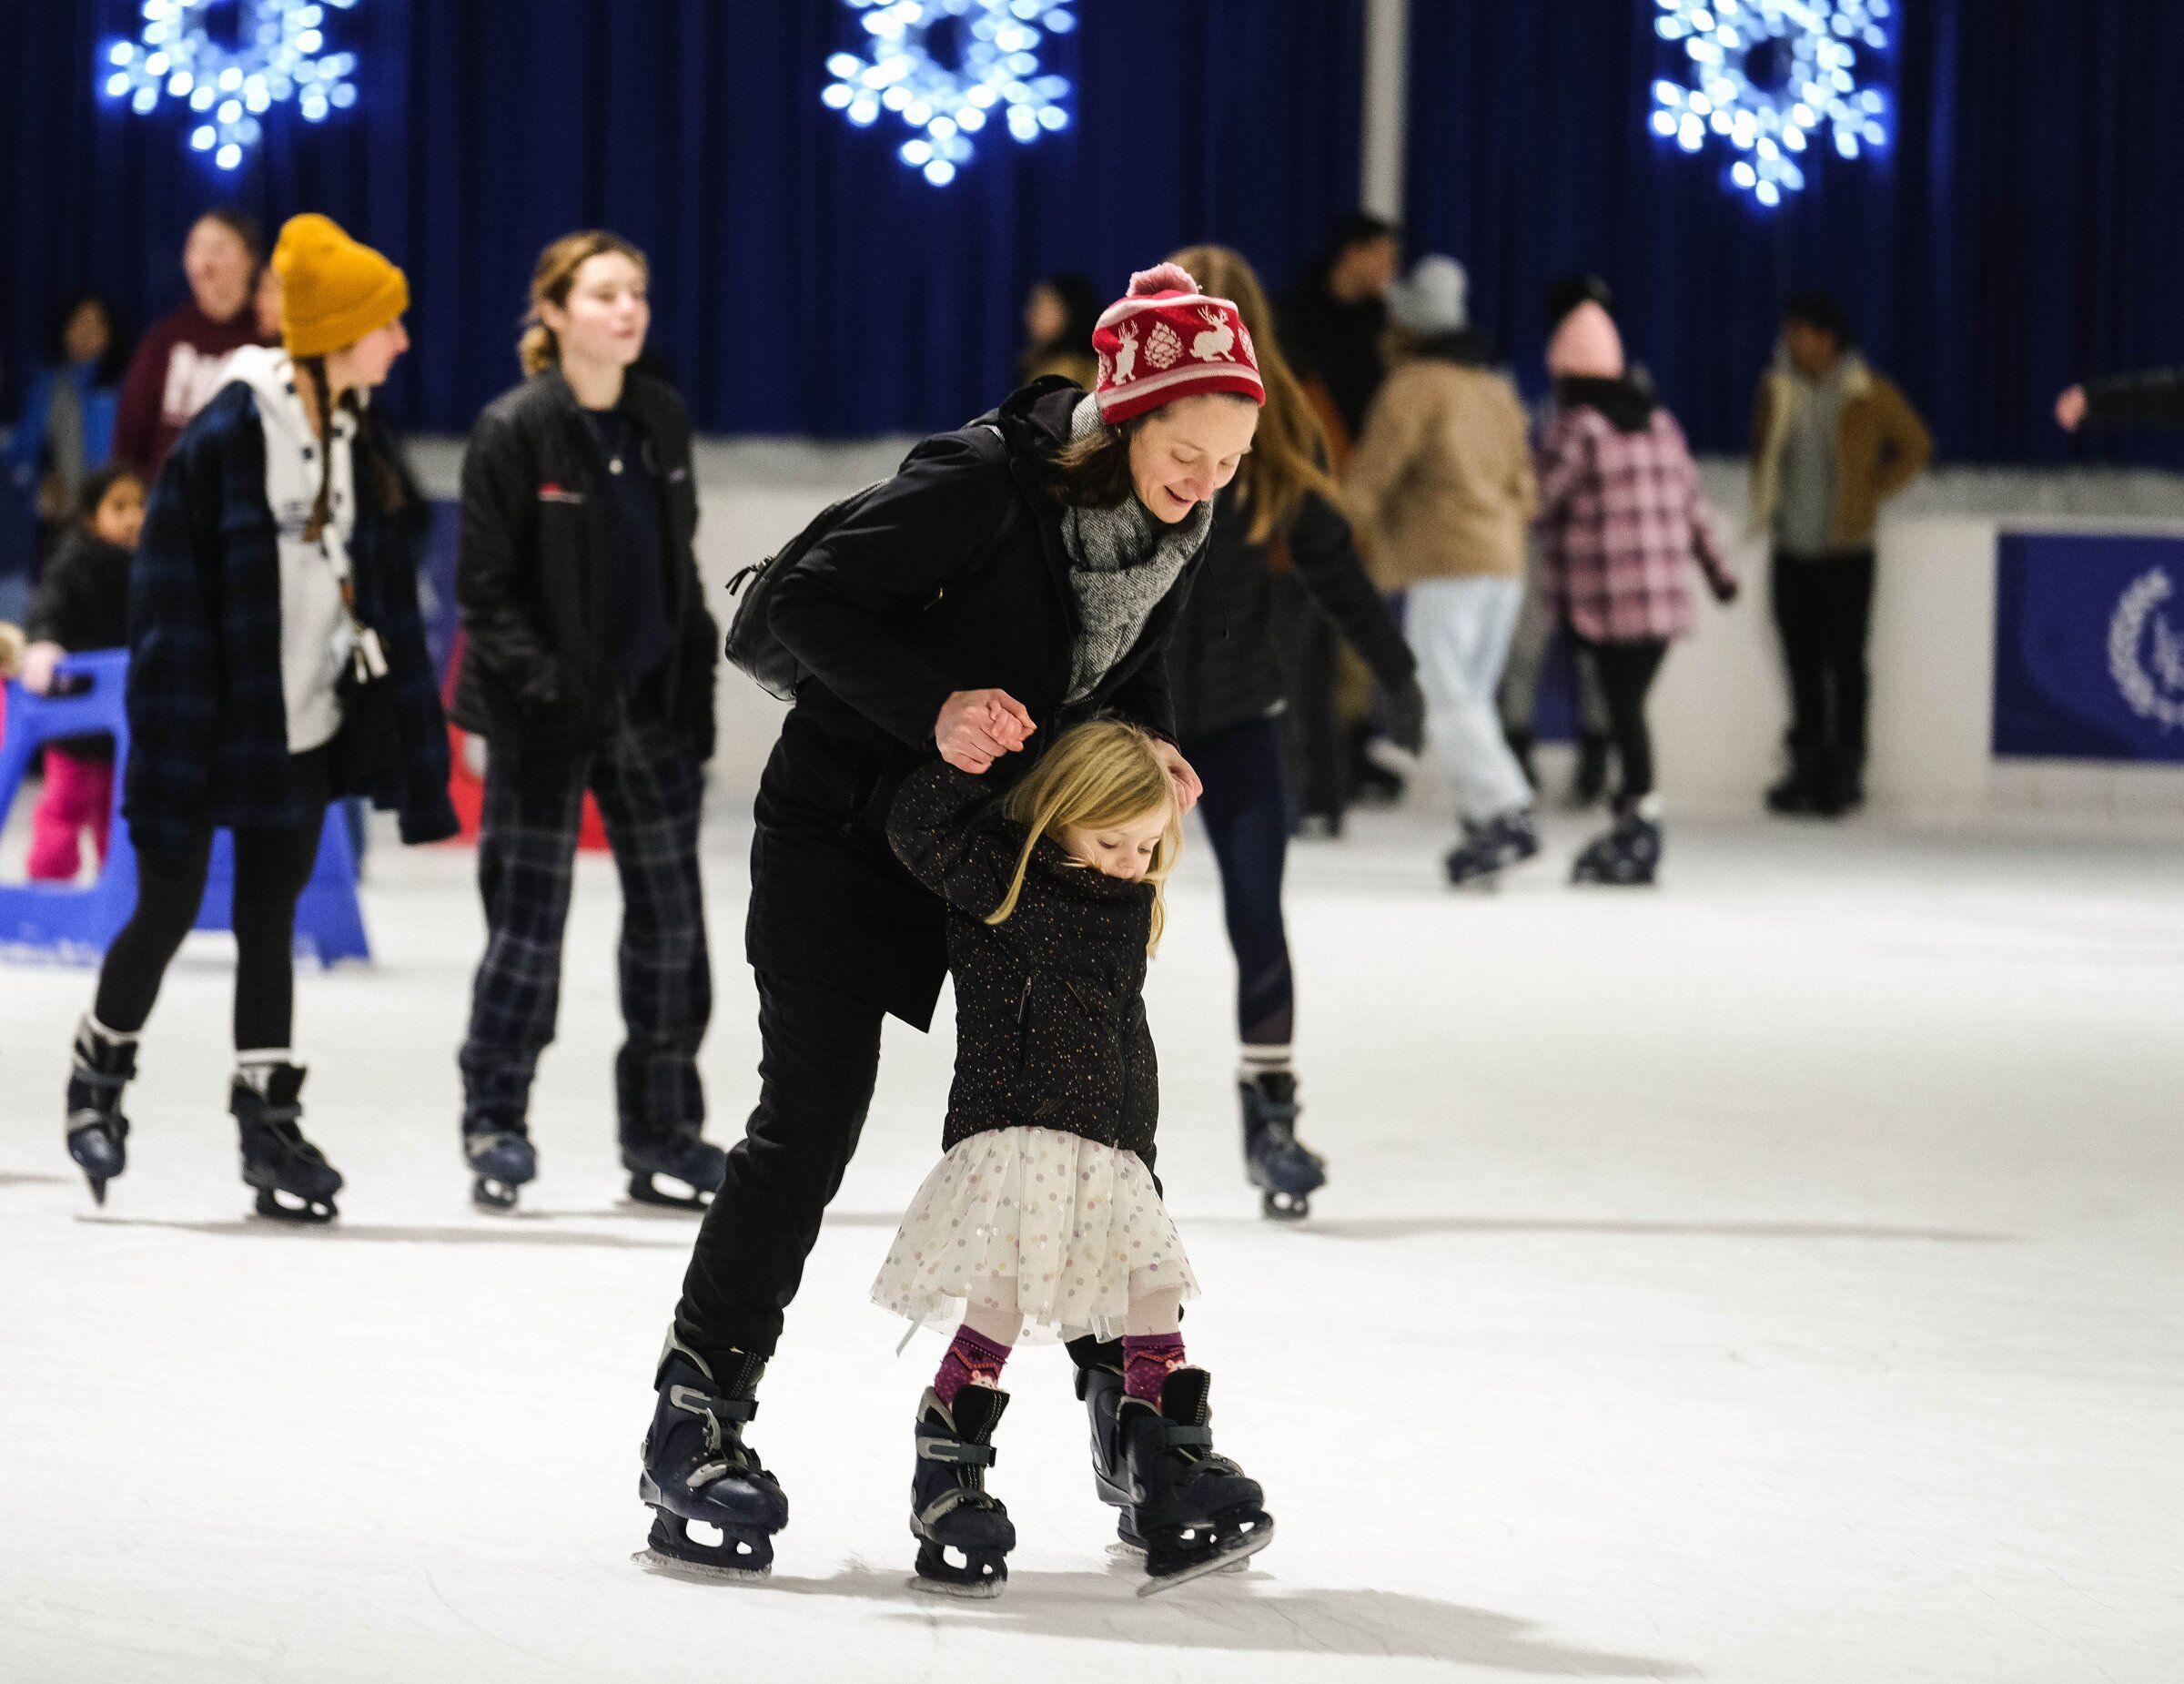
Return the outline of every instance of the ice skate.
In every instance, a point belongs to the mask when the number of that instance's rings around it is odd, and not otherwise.
[[[300,1223],[324,1223],[339,1214],[332,1197],[344,1184],[342,1177],[301,1132],[299,1094],[307,1071],[290,1062],[248,1065],[238,1070],[231,1085],[230,1111],[238,1121],[243,1180],[257,1192],[256,1213],[270,1219]]]
[[[1612,829],[1588,846],[1572,867],[1572,884],[1619,887],[1652,886],[1655,881],[1663,846],[1657,799],[1648,796],[1636,811],[1619,817]]]
[[[703,1211],[725,1178],[725,1151],[703,1139],[693,1127],[687,1131],[644,1141],[624,1135],[621,1149],[623,1167],[632,1173],[627,1196],[638,1202],[673,1209]],[[683,1193],[658,1183],[662,1176],[689,1189]]]
[[[473,1174],[472,1203],[480,1211],[502,1214],[516,1208],[521,1187],[536,1178],[537,1167],[536,1150],[521,1130],[466,1129],[463,1139],[465,1159]]]
[[[1444,857],[1444,869],[1452,887],[1470,888],[1498,888],[1502,872],[1536,856],[1541,847],[1531,809],[1518,808],[1478,825],[1466,824],[1463,840]]]
[[[1296,1121],[1299,1112],[1294,1075],[1286,1070],[1270,1071],[1239,1084],[1243,1113],[1245,1159],[1249,1179],[1262,1191],[1262,1213],[1278,1221],[1299,1220],[1309,1214],[1309,1195],[1326,1183],[1325,1162],[1296,1139]]]
[[[773,1558],[772,1537],[788,1523],[788,1504],[778,1482],[743,1441],[742,1432],[758,1411],[754,1392],[764,1367],[764,1359],[734,1352],[734,1367],[719,1381],[704,1361],[670,1334],[657,1370],[655,1414],[642,1446],[639,1496],[656,1512],[645,1548],[632,1558],[650,1569],[703,1578],[754,1581],[770,1574]],[[716,1546],[690,1536],[692,1523],[719,1529],[722,1538]]]
[[[913,1588],[935,1593],[982,1598],[997,1596],[1007,1580],[1006,1555],[1015,1547],[1016,1534],[1004,1503],[985,1489],[985,1470],[996,1463],[992,1434],[1008,1403],[1008,1395],[993,1387],[966,1384],[957,1392],[952,1410],[929,1388],[924,1395],[917,1422],[910,1529],[919,1542]]]
[[[96,1203],[104,1206],[106,1184],[124,1172],[126,1163],[126,1141],[130,1126],[120,1109],[121,1093],[135,1073],[136,1038],[106,1032],[88,1013],[77,1026],[66,1096],[66,1145],[70,1155],[85,1173]]]
[[[1167,1375],[1158,1412],[1140,1399],[1124,1396],[1117,1405],[1119,1433],[1129,1486],[1128,1529],[1145,1547],[1148,1580],[1138,1591],[1142,1598],[1239,1565],[1272,1541],[1274,1523],[1263,1507],[1263,1490],[1232,1461],[1213,1450],[1208,1402],[1210,1377],[1204,1369],[1183,1365]]]

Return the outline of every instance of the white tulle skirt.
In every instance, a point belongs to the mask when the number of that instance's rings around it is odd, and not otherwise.
[[[1091,1334],[1103,1339],[1119,1336],[1131,1302],[1167,1293],[1184,1299],[1198,1296],[1198,1285],[1175,1226],[1138,1156],[1056,1130],[1016,1127],[974,1134],[953,1148],[929,1175],[912,1202],[872,1291],[873,1302],[917,1324],[954,1328],[969,1304],[1025,1316],[1025,1343]]]

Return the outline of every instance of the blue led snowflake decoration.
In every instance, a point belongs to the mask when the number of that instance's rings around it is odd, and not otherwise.
[[[1037,49],[1045,38],[1074,30],[1073,0],[846,0],[871,39],[865,54],[843,51],[826,60],[831,80],[822,94],[823,102],[862,128],[893,111],[915,134],[899,147],[899,157],[935,187],[946,186],[974,154],[973,137],[998,120],[1019,144],[1068,127],[1070,83],[1060,75],[1042,74]]]
[[[357,103],[355,54],[328,51],[324,26],[329,8],[349,10],[358,0],[229,0],[238,12],[238,39],[232,47],[214,39],[206,15],[222,0],[142,0],[142,27],[134,40],[110,42],[101,58],[101,91],[141,115],[150,115],[165,98],[180,103],[198,118],[189,133],[189,146],[225,170],[234,171],[264,135],[261,120],[274,106],[293,101],[305,120],[316,123]]]
[[[1826,130],[1839,156],[1849,160],[1889,144],[1891,112],[1886,94],[1863,83],[1889,50],[1893,0],[1659,0],[1656,31],[1664,41],[1681,44],[1688,65],[1688,81],[1656,80],[1651,127],[1688,152],[1698,152],[1711,135],[1727,141],[1739,155],[1729,167],[1730,182],[1770,209],[1806,184],[1805,158],[1814,137]]]

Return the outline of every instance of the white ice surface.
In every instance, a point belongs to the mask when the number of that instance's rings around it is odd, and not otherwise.
[[[1214,1371],[1219,1441],[1266,1485],[1280,1532],[1254,1571],[1143,1603],[1107,1562],[1064,1358],[1042,1349],[1017,1362],[997,1479],[1023,1537],[1005,1598],[966,1606],[905,1591],[909,1415],[936,1354],[864,1302],[898,1210],[934,1159],[951,1041],[890,1028],[873,1121],[797,1300],[754,1435],[794,1507],[770,1586],[696,1588],[632,1567],[649,1517],[633,1495],[651,1367],[684,1266],[690,1221],[627,1208],[612,1147],[614,882],[603,860],[582,867],[562,1007],[533,1118],[544,1172],[514,1221],[472,1214],[455,1141],[457,1043],[480,935],[467,853],[375,851],[367,908],[379,963],[300,979],[310,1131],[350,1179],[338,1226],[294,1233],[247,1220],[224,1101],[229,966],[222,938],[192,939],[145,1039],[128,1172],[96,1212],[60,1142],[65,1049],[88,972],[0,967],[0,1680],[283,1680],[1205,1679],[1701,1678],[1739,1684],[2154,1684],[2184,1670],[2184,1291],[2179,1288],[2184,900],[2173,847],[1721,825],[1673,830],[1666,888],[1625,898],[1560,886],[1577,830],[1562,821],[1550,862],[1491,898],[1436,891],[1431,826],[1383,814],[1292,857],[1307,1132],[1333,1174],[1309,1226],[1266,1225],[1239,1172],[1229,1079],[1229,966],[1203,849],[1188,862],[1150,995],[1166,1077],[1161,1170],[1208,1294],[1188,1319],[1191,1353]],[[751,1092],[753,999],[740,954],[745,836],[725,800],[708,848],[720,1003],[705,1060],[719,1139],[733,1139]]]

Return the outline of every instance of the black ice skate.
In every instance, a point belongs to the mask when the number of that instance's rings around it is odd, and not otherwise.
[[[521,1187],[536,1178],[537,1169],[536,1151],[523,1131],[485,1126],[464,1129],[463,1148],[466,1161],[473,1174],[472,1202],[477,1209],[495,1214],[514,1210]]]
[[[1309,1214],[1309,1195],[1326,1182],[1324,1161],[1296,1138],[1296,1121],[1299,1112],[1294,1075],[1283,1070],[1266,1073],[1239,1084],[1242,1107],[1247,1172],[1251,1182],[1262,1190],[1262,1213],[1281,1222],[1299,1220]]]
[[[708,1578],[755,1581],[769,1575],[773,1559],[772,1536],[788,1523],[788,1506],[778,1482],[743,1442],[742,1432],[758,1411],[754,1395],[765,1359],[735,1352],[733,1370],[718,1382],[707,1364],[670,1334],[656,1373],[656,1410],[642,1447],[641,1499],[656,1511],[646,1548],[632,1559],[653,1570]],[[712,1546],[690,1535],[691,1523],[718,1528],[723,1540]]]
[[[916,1461],[913,1478],[910,1529],[919,1542],[913,1588],[968,1598],[997,1597],[1008,1578],[1006,1557],[1015,1545],[1016,1536],[1003,1502],[985,1489],[985,1471],[996,1461],[991,1435],[1008,1403],[1008,1394],[988,1386],[966,1384],[950,1409],[930,1387],[924,1395],[915,1429]]]
[[[243,1180],[257,1192],[256,1211],[260,1216],[295,1222],[323,1223],[339,1214],[332,1197],[344,1185],[342,1176],[328,1163],[321,1151],[303,1136],[297,1123],[301,1114],[299,1093],[307,1071],[289,1062],[248,1065],[238,1070],[231,1085],[230,1110],[238,1125]]]
[[[651,1139],[622,1138],[622,1166],[632,1173],[627,1196],[639,1202],[676,1209],[703,1211],[725,1179],[726,1154],[722,1149],[702,1139],[694,1127],[688,1131]],[[689,1191],[683,1194],[658,1185],[657,1176],[682,1183]]]
[[[1502,872],[1537,855],[1541,847],[1531,809],[1521,807],[1478,825],[1466,824],[1463,840],[1445,857],[1444,868],[1453,887],[1483,888],[1497,887]]]
[[[1588,846],[1573,865],[1572,883],[1622,887],[1646,887],[1654,884],[1663,847],[1657,802],[1649,796],[1637,811],[1621,816],[1612,829]]]
[[[1118,1558],[1142,1562],[1148,1554],[1147,1541],[1135,1524],[1119,1408],[1125,1395],[1125,1376],[1114,1367],[1096,1364],[1078,1367],[1074,1380],[1078,1396],[1087,1405],[1089,1416],[1096,1492],[1101,1501],[1117,1509],[1117,1542],[1110,1552]],[[1245,1558],[1239,1555],[1224,1564],[1223,1571],[1244,1571]]]
[[[1129,1489],[1128,1528],[1145,1546],[1148,1582],[1139,1588],[1139,1596],[1151,1595],[1239,1564],[1272,1541],[1274,1522],[1263,1508],[1263,1490],[1232,1461],[1213,1451],[1208,1399],[1211,1377],[1203,1369],[1184,1365],[1167,1375],[1158,1411],[1138,1398],[1122,1397],[1117,1412]]]
[[[66,1092],[66,1144],[69,1154],[85,1172],[96,1202],[103,1207],[106,1183],[122,1173],[126,1165],[126,1141],[130,1125],[120,1111],[121,1093],[135,1073],[136,1038],[106,1032],[87,1014],[78,1024],[73,1049],[73,1062]]]

